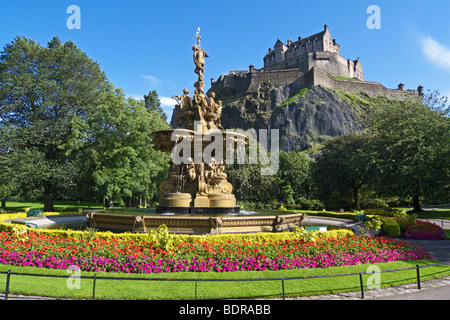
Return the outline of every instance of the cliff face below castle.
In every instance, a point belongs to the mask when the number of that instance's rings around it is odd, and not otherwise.
[[[280,150],[289,151],[297,149],[305,150],[332,137],[339,136],[362,129],[361,116],[369,103],[369,97],[353,94],[349,94],[329,89],[322,86],[312,86],[303,88],[295,82],[284,86],[259,90],[258,98],[253,94],[243,94],[237,97],[232,91],[216,89],[216,100],[222,100],[223,104],[221,123],[225,129],[237,128],[245,130],[250,129],[279,129],[280,139]]]

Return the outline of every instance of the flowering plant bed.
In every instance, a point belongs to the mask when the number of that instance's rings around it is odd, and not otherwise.
[[[75,238],[32,231],[24,232],[17,231],[0,231],[0,263],[21,266],[34,266],[46,268],[66,269],[70,266],[74,265],[85,271],[93,271],[139,273],[153,273],[186,271],[201,272],[213,271],[218,272],[261,270],[276,270],[306,268],[321,268],[407,260],[434,259],[431,255],[421,248],[414,247],[401,241],[384,238],[350,235],[337,235],[333,237],[322,235],[308,239],[292,238],[272,239],[256,238],[250,242],[238,237],[234,239],[194,238],[187,241],[182,237],[173,239],[169,247],[162,248],[160,241],[150,240],[133,241],[129,239],[111,238],[107,240],[99,237],[84,238]]]
[[[403,238],[407,239],[422,240],[445,240],[446,236],[445,231],[439,226],[437,224],[421,220],[411,221],[405,220],[401,220],[397,219],[402,231]]]

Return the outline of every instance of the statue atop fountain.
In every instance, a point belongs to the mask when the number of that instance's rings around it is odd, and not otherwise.
[[[220,122],[220,118],[222,111],[222,101],[216,101],[214,92],[207,97],[204,90],[205,59],[209,55],[201,48],[201,39],[200,28],[198,28],[196,36],[197,43],[192,47],[195,67],[194,72],[199,76],[194,85],[195,89],[193,97],[189,97],[189,89],[184,89],[182,95],[175,95],[171,97],[177,101],[175,129],[158,131],[153,133],[154,149],[166,152],[173,152],[168,177],[160,186],[161,197],[157,212],[186,213],[238,213],[240,208],[236,206],[236,200],[232,192],[232,185],[226,180],[224,155],[229,148],[234,148],[238,144],[246,144],[246,136],[235,132],[231,143],[225,134]],[[186,156],[182,162],[174,160],[174,155],[178,155],[180,145],[188,146],[190,156]],[[203,155],[208,147],[208,142],[212,141],[211,137],[220,140],[219,147],[213,150],[209,157]]]

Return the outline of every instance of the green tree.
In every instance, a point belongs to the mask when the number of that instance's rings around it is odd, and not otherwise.
[[[14,175],[10,171],[11,166],[9,162],[8,151],[9,153],[9,143],[5,139],[7,134],[3,134],[0,128],[0,190],[0,199],[1,203],[0,208],[2,209],[6,209],[6,200],[11,197],[14,193],[16,189],[16,183],[14,180]]]
[[[75,185],[76,163],[74,155],[87,141],[89,131],[85,121],[88,115],[94,112],[101,98],[101,92],[107,84],[106,78],[100,67],[70,41],[63,44],[58,38],[53,38],[45,48],[33,40],[17,36],[12,43],[6,45],[0,56],[0,124],[1,130],[13,144],[6,151],[11,173],[23,189],[30,189],[44,200],[44,210],[53,211],[53,199],[69,192]]]
[[[152,90],[146,95],[144,95],[144,104],[148,111],[155,111],[163,121],[167,122],[167,116],[162,107],[161,108],[161,104],[158,93],[157,94],[156,90]]]
[[[159,192],[159,185],[167,171],[170,154],[165,154],[152,149],[152,142],[151,133],[157,130],[168,128],[168,124],[163,121],[155,111],[147,111],[143,102],[130,98],[126,100],[123,91],[109,86],[103,93],[102,101],[97,112],[91,120],[91,127],[95,135],[92,153],[93,161],[96,165],[93,175],[93,179],[97,190],[107,198],[110,208],[114,201],[122,205],[134,197],[141,198],[145,200],[153,200]]]
[[[354,204],[355,208],[359,209],[360,205],[359,200],[359,193],[364,184],[368,182],[369,173],[367,169],[368,161],[364,148],[370,139],[370,135],[366,133],[351,133],[346,135],[328,140],[322,149],[321,153],[316,162],[314,176],[322,199],[328,200],[335,192],[341,195],[346,194],[350,190],[352,191]]]
[[[311,157],[300,151],[289,151],[291,152],[280,151],[279,156],[279,169],[276,176],[280,191],[285,187],[285,192],[281,192],[282,195],[287,193],[291,195],[295,200],[301,196],[309,198],[312,189],[311,172],[314,161]]]
[[[424,196],[444,201],[448,200],[449,175],[450,129],[449,109],[445,106],[446,100],[439,97],[439,93],[434,92],[420,99],[411,101],[392,101],[379,104],[371,112],[366,125],[374,137],[370,142],[367,147],[372,163],[373,175],[378,191],[387,195],[396,195],[402,197],[413,197],[414,211],[421,211],[420,198]]]
[[[228,163],[226,167],[225,172],[228,176],[227,180],[233,185],[233,191],[238,201],[259,202],[263,203],[273,198],[276,198],[276,180],[274,175],[265,175],[261,174],[261,169],[268,166],[263,164],[258,157],[261,146],[251,134],[248,137],[248,143],[245,148],[245,160],[243,164],[238,164],[237,157],[237,152],[234,153],[235,158],[233,164]],[[253,154],[249,149],[252,144],[256,144],[256,154]]]

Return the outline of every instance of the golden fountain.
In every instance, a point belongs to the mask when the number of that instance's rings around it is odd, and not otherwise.
[[[148,232],[156,229],[161,225],[166,225],[171,232],[192,234],[254,232],[277,232],[291,229],[301,224],[306,215],[302,213],[271,212],[243,214],[237,205],[232,186],[227,180],[227,176],[224,172],[226,162],[223,155],[234,157],[234,151],[240,148],[244,148],[247,143],[247,136],[232,130],[224,130],[220,123],[222,107],[221,101],[215,101],[214,92],[207,97],[204,92],[204,76],[206,52],[200,46],[201,36],[198,28],[197,35],[197,44],[193,46],[195,69],[198,79],[194,85],[195,91],[192,99],[189,95],[189,91],[184,89],[183,95],[172,96],[179,103],[175,106],[176,128],[154,132],[152,136],[155,150],[172,153],[168,178],[160,185],[161,197],[155,213],[142,211],[138,214],[116,214],[106,210],[91,210],[86,213],[90,226],[105,230],[136,232]]]
[[[160,186],[161,196],[157,213],[204,213],[208,214],[221,213],[238,213],[240,208],[236,206],[236,200],[232,192],[232,186],[227,180],[227,176],[224,172],[226,161],[222,159],[226,153],[246,144],[246,135],[233,132],[225,132],[220,123],[222,105],[221,101],[215,101],[215,94],[211,93],[208,98],[204,92],[205,58],[209,56],[200,46],[201,35],[198,28],[197,35],[197,44],[193,46],[193,58],[195,65],[195,72],[198,76],[198,80],[194,83],[195,91],[192,99],[189,95],[189,91],[185,88],[182,95],[172,96],[178,103],[175,108],[176,122],[175,129],[158,131],[153,133],[154,149],[166,152],[173,152],[168,177]]]

